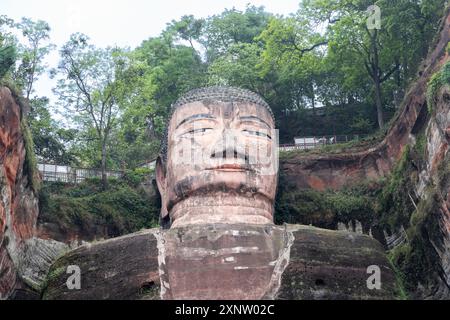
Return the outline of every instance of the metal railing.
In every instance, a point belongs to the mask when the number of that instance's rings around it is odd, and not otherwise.
[[[101,178],[101,169],[84,168],[80,168],[63,165],[52,164],[48,163],[38,163],[38,169],[41,175],[42,181],[59,181],[69,183],[79,183],[83,181],[87,178]],[[342,143],[348,142],[354,140],[358,140],[365,137],[367,135],[336,135],[332,136],[322,136],[302,137],[294,138],[295,144],[282,144],[278,146],[280,151],[300,150],[313,149],[320,146]],[[106,173],[107,177],[114,177],[119,178],[123,176],[124,172],[122,171],[107,170]],[[152,159],[140,165],[139,167],[146,167],[154,169],[156,160]]]
[[[95,178],[93,177],[101,178],[101,170],[99,169],[78,168],[64,165],[58,165],[46,163],[38,163],[38,169],[41,175],[42,181],[57,181],[69,183],[79,183],[83,181],[87,178]],[[107,177],[114,177],[118,178],[122,177],[123,173],[122,171],[107,170],[106,173]]]
[[[337,144],[344,143],[351,141],[360,140],[368,135],[364,135],[358,134],[356,135],[344,135],[322,136],[298,137],[294,138],[295,143],[291,144],[279,144],[279,150],[281,151],[302,150],[313,149],[320,146]]]

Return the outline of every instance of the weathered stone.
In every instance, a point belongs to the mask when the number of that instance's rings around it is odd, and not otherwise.
[[[173,227],[179,227],[196,224],[213,223],[231,223],[272,224],[274,202],[277,182],[278,158],[274,117],[269,106],[257,94],[237,88],[227,87],[209,87],[190,91],[175,104],[167,126],[167,140],[162,153],[156,163],[156,181],[161,197],[161,218]]]
[[[159,281],[157,241],[155,235],[160,231],[156,229],[151,229],[140,232],[96,243],[84,245],[68,253],[56,261],[50,269],[43,295],[43,299],[138,299],[159,298]],[[65,273],[70,265],[78,266],[81,271],[81,290],[69,290],[66,284],[70,274]]]
[[[450,9],[447,7],[439,33],[439,38],[435,46],[421,66],[418,77],[405,96],[401,107],[401,111],[397,116],[385,137],[382,141],[370,147],[364,146],[345,152],[334,154],[299,154],[280,161],[280,169],[284,174],[286,181],[300,189],[313,189],[321,191],[328,189],[338,190],[346,186],[356,185],[362,181],[381,178],[390,173],[393,167],[401,156],[405,146],[412,143],[411,134],[419,119],[422,109],[426,107],[426,96],[427,84],[432,75],[444,64],[450,60],[446,48],[450,40]]]
[[[25,241],[33,237],[38,213],[37,197],[30,186],[30,174],[24,170],[26,153],[24,137],[21,124],[22,118],[22,109],[8,88],[1,86],[0,91],[0,299],[9,297],[13,291],[20,283],[20,278],[17,273]]]
[[[51,268],[43,295],[44,299],[159,299],[238,299],[326,299],[331,298],[354,299],[384,299],[395,298],[396,286],[394,274],[380,244],[368,236],[347,232],[324,230],[306,226],[225,225],[186,226],[167,230],[148,230],[118,238],[83,246],[70,252],[56,261]],[[365,282],[368,278],[367,269],[371,264],[381,267],[382,290],[368,290]],[[78,265],[81,270],[81,290],[69,290],[65,284],[69,276],[66,272],[68,265]]]
[[[368,236],[355,233],[336,231],[296,225],[291,225],[290,229],[295,240],[292,245],[289,263],[284,272],[277,298],[282,299],[394,299],[398,291],[395,276],[391,266],[387,260],[383,248],[379,243]],[[372,273],[368,273],[368,266],[376,266],[380,268],[381,286],[380,290],[367,288],[367,280]]]
[[[162,299],[257,299],[273,297],[276,291],[283,268],[286,264],[289,257],[289,234],[285,232],[284,228],[271,225],[263,226],[242,224],[238,225],[213,225],[191,226],[171,229],[163,233],[164,242],[160,254],[163,259],[161,266],[163,284]]]

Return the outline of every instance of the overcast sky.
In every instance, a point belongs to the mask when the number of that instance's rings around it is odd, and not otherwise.
[[[107,46],[136,47],[144,40],[150,37],[159,35],[169,21],[178,20],[181,16],[191,14],[198,18],[220,13],[225,9],[230,9],[234,7],[239,10],[244,10],[247,4],[258,6],[263,6],[271,13],[287,15],[297,11],[299,0],[167,0],[163,1],[141,0],[37,0],[1,0],[0,15],[6,15],[18,22],[23,16],[35,20],[39,19],[47,21],[51,28],[51,42],[59,46],[67,41],[71,33],[78,32],[86,33],[90,38],[93,44],[103,47]],[[52,97],[51,89],[55,84],[46,76],[42,76],[36,87],[36,95]],[[56,67],[58,60],[58,50],[54,50],[47,59],[50,67]]]

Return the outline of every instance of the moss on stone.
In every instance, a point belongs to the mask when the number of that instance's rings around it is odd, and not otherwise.
[[[24,174],[27,175],[29,185],[37,195],[40,189],[41,183],[37,167],[37,162],[36,157],[34,153],[34,148],[32,135],[30,130],[27,124],[26,118],[22,116],[21,123],[21,130],[23,135],[25,150],[26,151],[24,165]]]
[[[436,97],[439,90],[444,86],[450,85],[450,63],[446,63],[441,69],[440,71],[434,74],[429,81],[426,94],[428,110],[431,113],[435,107]]]
[[[409,226],[410,215],[416,210],[414,205],[417,200],[415,194],[415,186],[417,182],[417,168],[414,167],[411,156],[411,148],[406,146],[400,159],[387,179],[383,188],[379,194],[377,201],[377,219],[381,228],[393,231],[397,230],[402,226],[406,228]]]
[[[443,249],[443,241],[444,237],[441,226],[442,213],[439,212],[439,203],[442,199],[441,198],[440,190],[443,190],[441,183],[448,183],[449,167],[444,160],[439,169],[439,183],[435,185],[431,185],[424,191],[425,197],[417,202],[417,209],[411,210],[410,218],[407,225],[407,236],[408,242],[394,249],[390,253],[391,261],[398,271],[402,280],[405,289],[412,295],[416,294],[417,288],[420,286],[427,289],[435,286],[440,276],[440,258],[438,252]]]
[[[46,182],[39,195],[40,205],[40,211],[39,222],[55,223],[63,231],[80,232],[89,238],[90,236],[113,237],[137,231],[141,229],[159,226],[159,206],[158,199],[148,194],[140,187],[134,185],[135,181],[129,182],[125,179],[111,179],[107,190],[102,190],[101,181],[97,179],[89,179],[80,184],[74,185],[58,182]],[[98,234],[101,229],[103,234]]]
[[[57,262],[52,266],[50,270],[39,291],[43,293],[41,298],[45,300],[47,297],[48,293],[47,289],[49,286],[51,284],[58,281],[62,274],[66,273],[66,267],[62,266],[58,266],[58,259]]]
[[[285,223],[313,225],[319,227],[332,229],[336,229],[338,223],[341,222],[347,224],[357,221],[362,223],[364,231],[368,231],[375,215],[375,211],[374,200],[375,194],[373,183],[362,183],[356,186],[338,191],[329,190],[321,192],[309,189],[299,190],[288,186],[281,176],[280,187],[278,190],[275,208],[275,222],[279,224]]]
[[[397,286],[396,296],[398,300],[407,300],[410,298],[405,286],[405,275],[397,266],[397,260],[400,252],[403,256],[406,252],[405,251],[409,250],[409,246],[407,245],[401,245],[390,251],[387,256],[395,273]]]

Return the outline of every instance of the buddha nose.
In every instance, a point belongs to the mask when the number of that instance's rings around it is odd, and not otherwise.
[[[232,158],[245,160],[247,163],[248,159],[248,155],[246,153],[245,146],[239,140],[238,134],[237,134],[236,130],[230,129],[224,129],[221,137],[217,141],[215,145],[211,154],[211,157],[214,158],[233,159]]]

